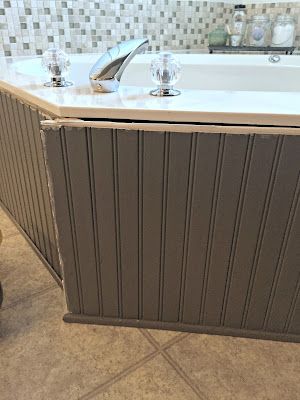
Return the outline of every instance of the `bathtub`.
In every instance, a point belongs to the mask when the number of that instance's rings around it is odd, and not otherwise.
[[[280,92],[300,92],[299,72],[300,66],[300,57],[282,56],[279,63],[270,63],[268,55],[213,55],[177,54],[177,59],[182,63],[182,76],[177,85],[179,89],[196,90],[239,91]],[[126,69],[122,78],[122,86],[130,86],[150,89],[153,85],[151,80],[149,65],[156,55],[137,55]],[[71,66],[69,78],[76,86],[89,85],[88,72],[100,56],[99,55],[70,56]],[[40,58],[18,61],[12,65],[16,72],[32,77],[48,78],[41,69]]]
[[[94,93],[89,85],[88,72],[98,55],[71,55],[72,66],[69,77],[74,86],[66,88],[47,88],[43,86],[46,78],[40,66],[40,58],[0,59],[0,204],[17,225],[64,291],[67,311],[63,318],[67,322],[131,326],[300,342],[300,256],[299,252],[300,220],[300,56],[282,56],[280,63],[270,64],[268,56],[177,54],[183,66],[182,77],[177,86],[183,93],[175,98],[159,98],[148,95],[153,86],[149,76],[149,64],[154,55],[147,54],[136,57],[125,71],[119,92],[107,94]]]
[[[88,79],[88,72],[100,55],[79,55],[71,56],[71,68],[69,78],[74,83],[72,87],[60,90],[44,88],[42,84],[48,79],[41,68],[40,58],[16,60],[12,60],[11,65],[3,67],[2,77],[6,74],[6,83],[13,83],[16,93],[22,91],[29,101],[38,102],[41,107],[61,117],[92,118],[100,118],[189,122],[253,124],[270,125],[289,125],[298,126],[300,106],[300,56],[281,56],[280,62],[276,64],[270,63],[267,55],[219,55],[197,54],[176,54],[182,65],[182,77],[176,86],[183,92],[176,98],[153,98],[148,93],[153,87],[150,77],[149,65],[155,54],[137,55],[124,72],[119,93],[101,95],[92,92]],[[26,81],[25,91],[22,90]],[[7,75],[12,76],[8,80]]]

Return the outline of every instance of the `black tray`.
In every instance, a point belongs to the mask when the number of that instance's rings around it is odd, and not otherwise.
[[[208,46],[209,52],[211,54],[215,52],[252,52],[273,53],[278,53],[278,52],[286,54],[293,54],[295,47],[273,47],[269,46],[265,47],[245,46]]]

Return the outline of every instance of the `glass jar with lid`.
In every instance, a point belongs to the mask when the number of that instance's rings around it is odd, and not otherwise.
[[[263,14],[265,15],[256,15],[252,16],[248,26],[247,35],[247,41],[250,46],[265,47],[270,45],[271,39],[271,23],[269,15]]]
[[[291,47],[294,45],[295,33],[295,21],[293,16],[289,15],[278,15],[274,23],[272,37],[272,46],[277,47]]]
[[[244,38],[246,27],[246,6],[242,4],[238,4],[236,5],[235,5],[231,23],[229,27],[230,33],[230,42],[231,46],[241,46]]]

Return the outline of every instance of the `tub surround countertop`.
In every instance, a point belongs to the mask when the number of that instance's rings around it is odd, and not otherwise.
[[[128,85],[128,79],[125,75],[118,92],[106,94],[94,93],[90,87],[88,80],[89,67],[98,59],[99,55],[72,55],[71,60],[75,67],[69,78],[74,82],[73,86],[65,88],[49,88],[42,86],[46,79],[40,65],[40,59],[31,57],[5,58],[0,58],[0,88],[8,91],[19,98],[59,118],[72,118],[149,121],[204,123],[214,123],[289,126],[300,126],[300,91],[277,91],[219,90],[181,89],[180,82],[175,86],[182,90],[181,96],[161,98],[149,95],[149,91],[154,87],[148,83],[147,87]],[[183,71],[186,63],[197,65],[207,61],[210,56],[216,60],[217,55],[182,55]],[[299,82],[300,80],[300,56],[286,56],[284,62],[288,61],[287,67],[299,70]],[[151,61],[154,55],[144,55],[134,58],[132,68],[143,62]],[[246,64],[250,58],[256,62],[257,56],[237,56]],[[226,63],[226,56],[219,56],[219,60]],[[266,63],[265,68],[274,68],[274,66]],[[135,71],[128,68],[127,76]]]

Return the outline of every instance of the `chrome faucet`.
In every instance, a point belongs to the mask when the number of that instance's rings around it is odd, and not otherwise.
[[[96,91],[108,93],[117,91],[120,84],[120,80],[125,69],[135,55],[144,51],[148,45],[148,39],[134,39],[119,43],[118,45],[112,48],[102,55],[92,68],[89,75],[91,85],[94,91]]]

